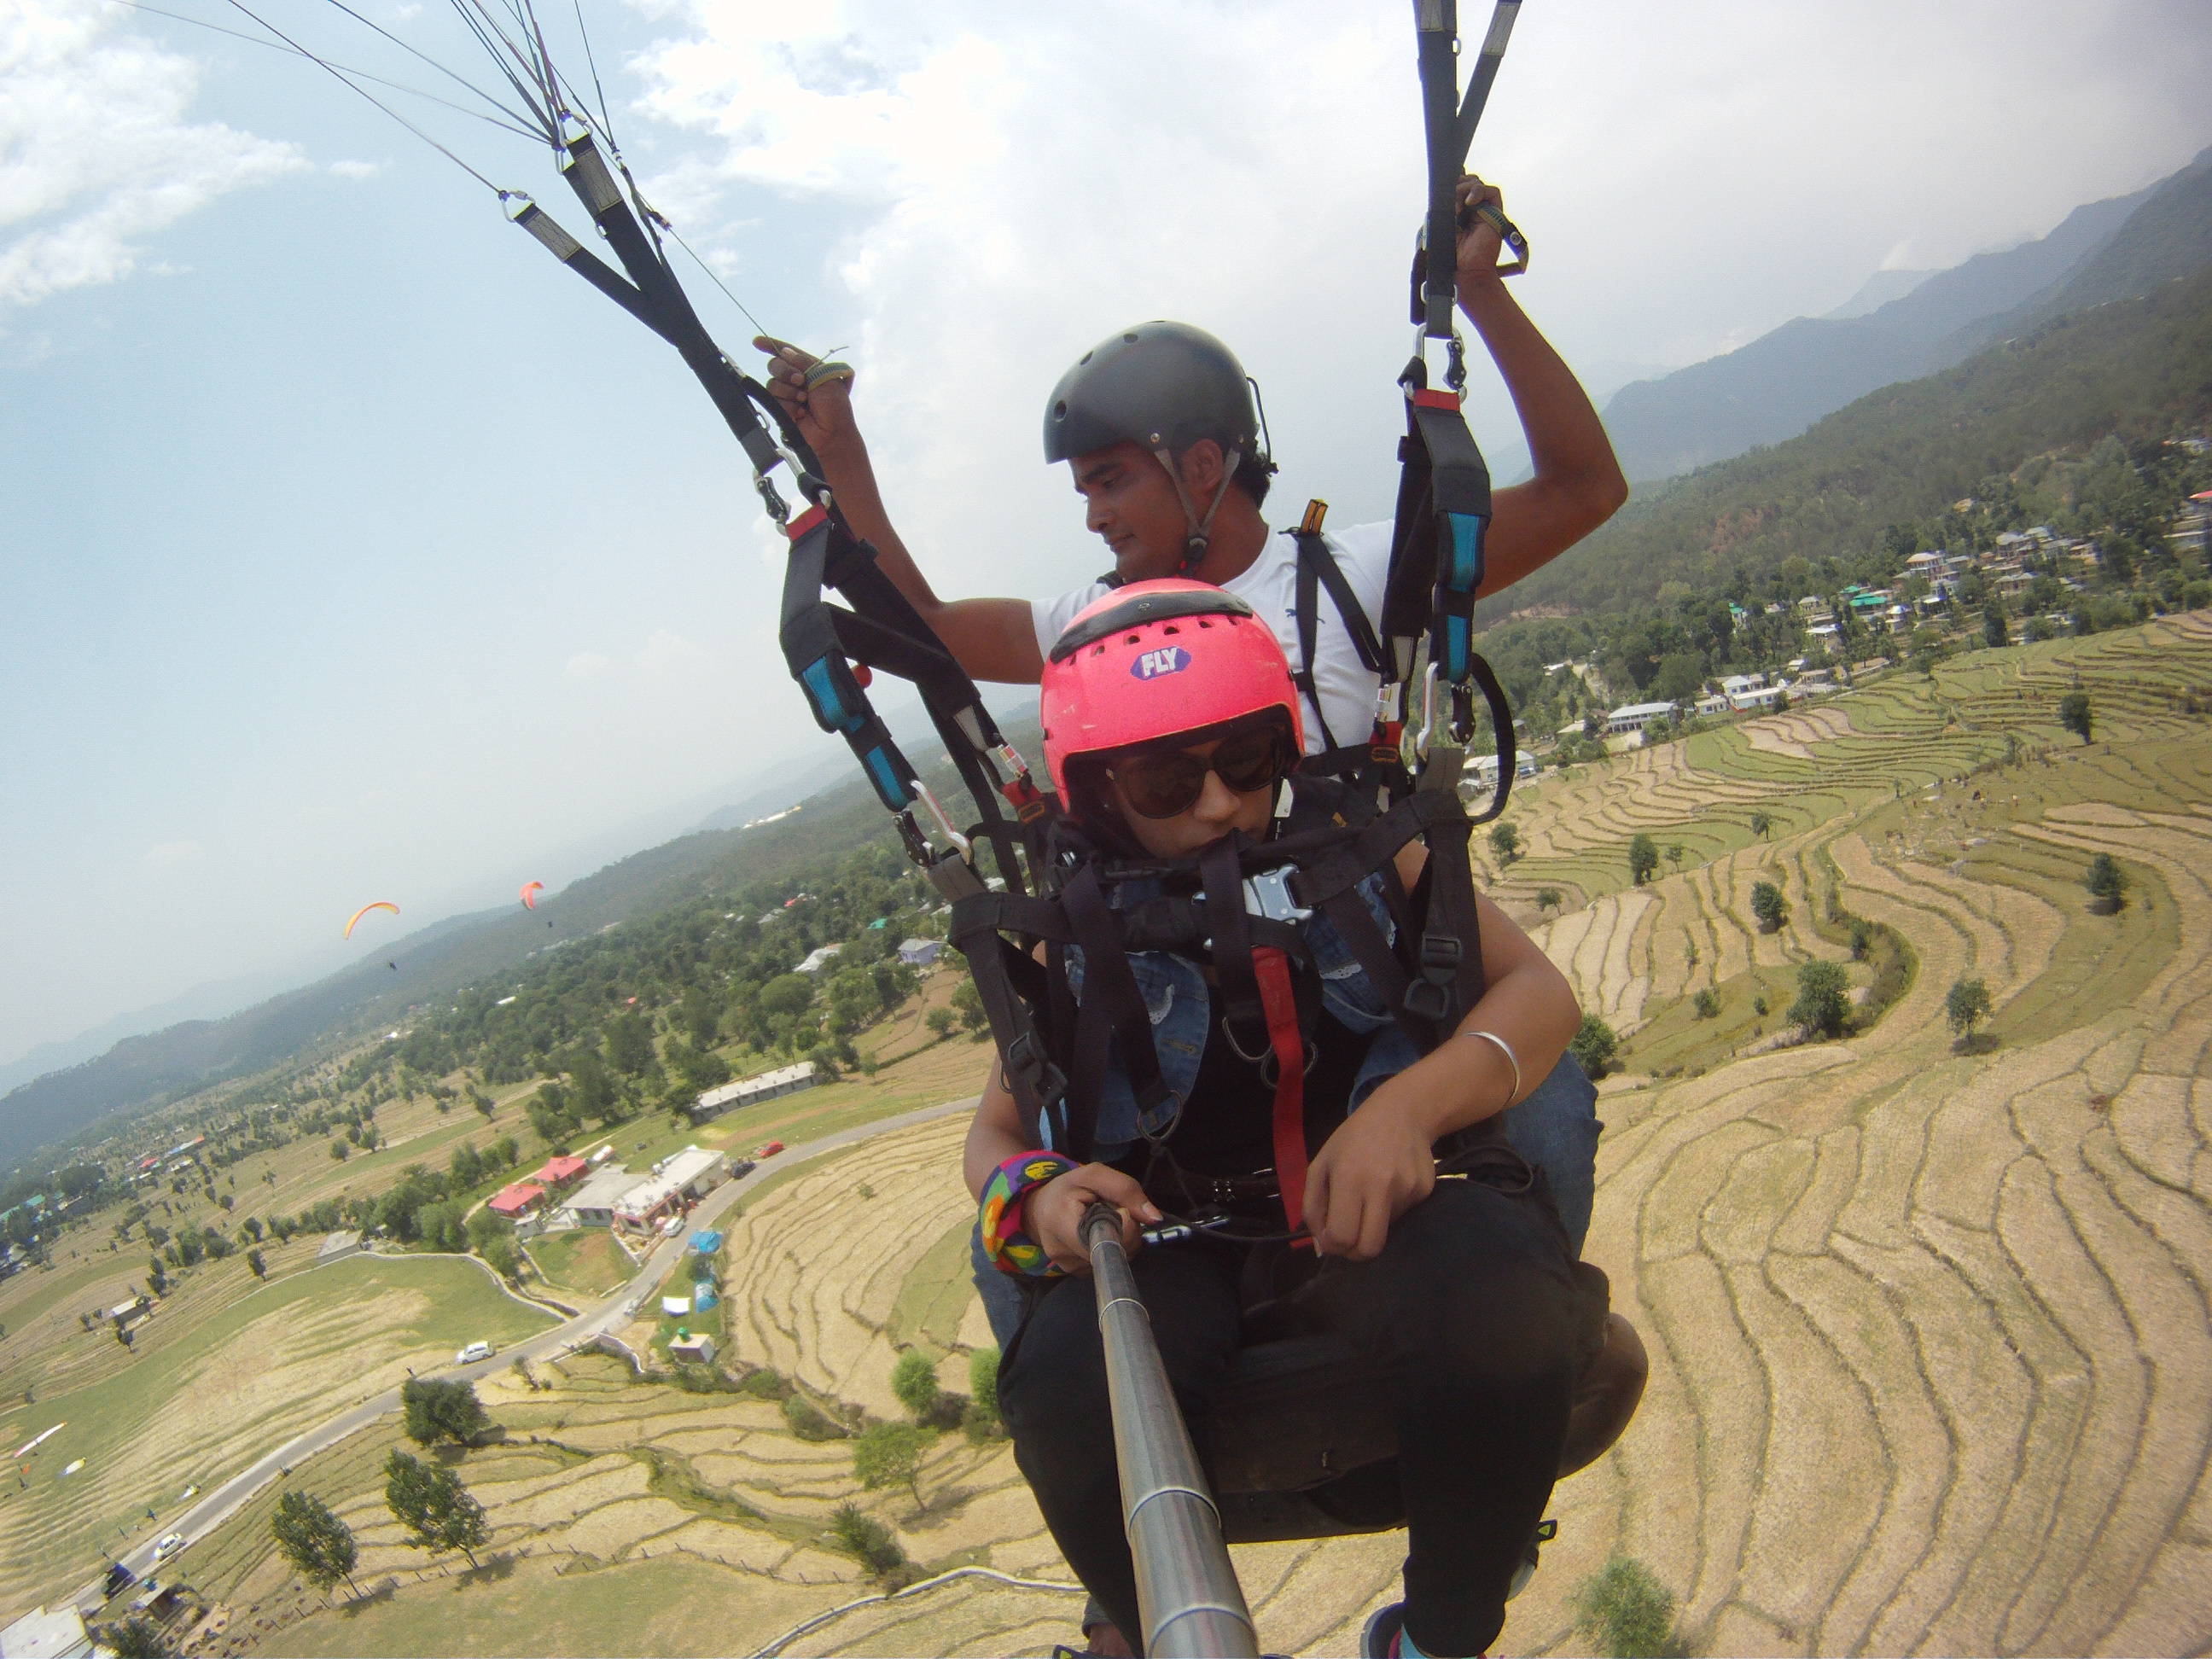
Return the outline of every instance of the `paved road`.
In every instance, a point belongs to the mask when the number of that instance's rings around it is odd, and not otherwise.
[[[399,1410],[399,1390],[386,1391],[293,1438],[200,1498],[185,1515],[155,1535],[180,1533],[188,1547],[216,1529],[271,1481],[390,1412]],[[654,1294],[686,1247],[685,1235],[658,1243],[628,1284],[599,1303],[538,1335],[467,1367],[447,1368],[430,1375],[476,1379],[520,1358],[538,1358],[568,1353],[630,1322],[636,1309]],[[969,1097],[866,1123],[792,1146],[738,1180],[726,1183],[698,1203],[689,1217],[689,1231],[708,1228],[746,1194],[792,1164],[894,1131],[956,1113],[972,1110],[979,1097]],[[140,1579],[155,1570],[153,1538],[116,1558]],[[103,1606],[100,1579],[86,1583],[70,1598],[89,1619]]]

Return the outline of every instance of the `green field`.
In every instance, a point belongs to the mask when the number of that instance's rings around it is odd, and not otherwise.
[[[623,1286],[636,1271],[635,1265],[605,1228],[580,1228],[544,1235],[530,1242],[527,1251],[544,1273],[549,1286],[589,1298],[603,1297]]]
[[[58,1422],[67,1425],[41,1446],[25,1480],[0,1497],[0,1595],[10,1606],[64,1594],[100,1570],[100,1551],[142,1537],[179,1513],[186,1485],[206,1491],[290,1437],[418,1371],[449,1364],[459,1346],[481,1338],[505,1345],[547,1328],[550,1317],[504,1294],[477,1264],[449,1258],[380,1259],[362,1256],[269,1285],[215,1314],[167,1346],[140,1356],[112,1377],[0,1413],[0,1431],[16,1443]],[[59,1471],[79,1458],[86,1467],[66,1478]]]

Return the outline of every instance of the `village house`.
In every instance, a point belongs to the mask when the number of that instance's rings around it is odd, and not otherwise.
[[[812,1061],[805,1060],[723,1085],[701,1094],[686,1109],[695,1124],[702,1123],[732,1110],[809,1089],[823,1081]]]
[[[487,1208],[511,1222],[532,1214],[546,1196],[546,1188],[532,1181],[523,1181],[509,1184],[487,1201]]]
[[[650,1176],[637,1183],[614,1205],[613,1218],[616,1224],[638,1231],[648,1231],[670,1215],[679,1212],[728,1178],[728,1159],[725,1152],[704,1150],[693,1145],[654,1165]]]
[[[613,1224],[615,1206],[637,1183],[637,1177],[621,1164],[610,1162],[596,1169],[590,1177],[568,1195],[561,1211],[581,1227],[606,1227]]]

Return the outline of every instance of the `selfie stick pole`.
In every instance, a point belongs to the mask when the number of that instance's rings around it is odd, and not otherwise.
[[[1106,1364],[1126,1528],[1134,1563],[1146,1652],[1155,1659],[1252,1659],[1258,1650],[1252,1620],[1230,1559],[1215,1506],[1173,1394],[1121,1241],[1121,1215],[1114,1206],[1097,1203],[1085,1214],[1081,1232],[1091,1261]]]

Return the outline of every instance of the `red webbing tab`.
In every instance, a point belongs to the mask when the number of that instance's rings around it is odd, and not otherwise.
[[[789,541],[796,542],[828,519],[826,510],[819,506],[815,506],[789,522],[784,529]]]
[[[1412,401],[1418,406],[1457,411],[1461,407],[1461,398],[1457,394],[1446,391],[1423,389],[1412,392]]]
[[[1304,1116],[1304,1055],[1288,957],[1280,949],[1261,946],[1252,951],[1253,963],[1279,1072],[1273,1115],[1273,1135],[1278,1183],[1289,1231],[1296,1232],[1302,1227],[1304,1198],[1308,1167]]]

